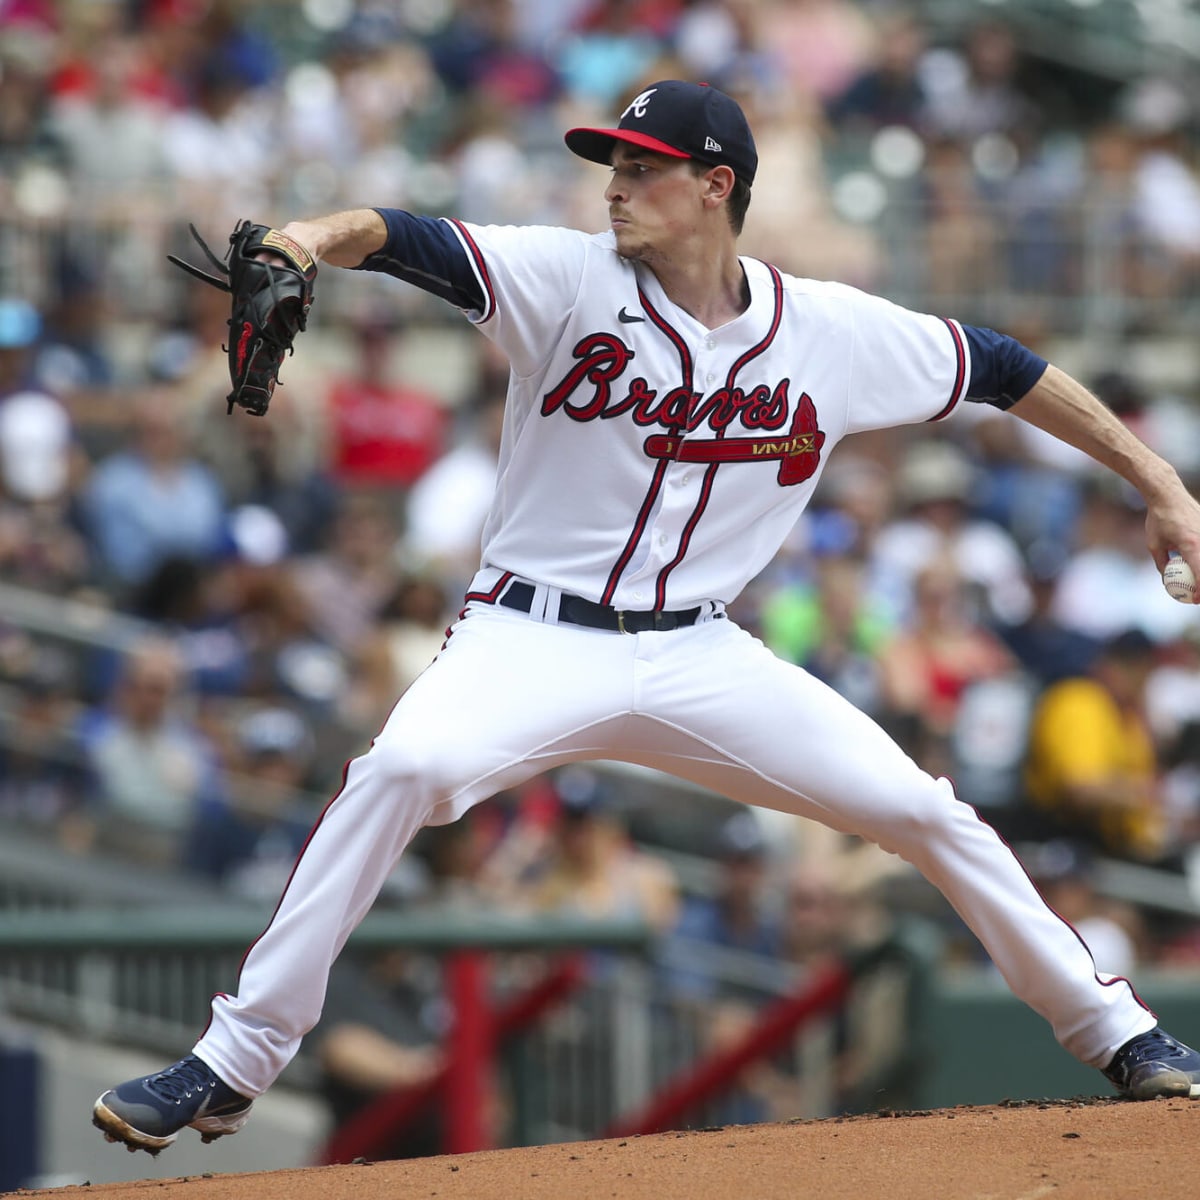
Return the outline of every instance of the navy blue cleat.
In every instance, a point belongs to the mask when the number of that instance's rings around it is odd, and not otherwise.
[[[206,1143],[224,1135],[236,1133],[249,1118],[252,1101],[234,1091],[219,1079],[205,1063],[194,1055],[190,1055],[162,1071],[123,1083],[101,1094],[93,1107],[93,1123],[112,1142],[123,1142],[131,1152],[141,1148],[154,1155],[173,1142],[181,1128],[192,1127],[199,1131]]]
[[[1200,1097],[1200,1053],[1174,1039],[1158,1027],[1132,1039],[1119,1049],[1103,1072],[1120,1094],[1130,1099],[1140,1101],[1164,1097]]]

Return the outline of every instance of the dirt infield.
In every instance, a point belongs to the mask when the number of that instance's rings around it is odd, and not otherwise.
[[[768,1200],[814,1196],[824,1200],[1039,1200],[1192,1199],[1200,1133],[1200,1104],[1177,1100],[1134,1104],[1116,1100],[1083,1098],[1072,1101],[1025,1101],[992,1106],[754,1126],[736,1126],[606,1141],[574,1143],[399,1162],[360,1164],[258,1174],[214,1175],[5,1194],[68,1200],[79,1193],[91,1200],[346,1200],[436,1197],[440,1200],[641,1200]]]

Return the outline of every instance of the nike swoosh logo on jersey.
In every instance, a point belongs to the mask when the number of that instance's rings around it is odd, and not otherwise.
[[[633,315],[629,314],[623,305],[618,314],[618,320],[623,323],[632,323],[645,322],[646,318],[642,316]]]

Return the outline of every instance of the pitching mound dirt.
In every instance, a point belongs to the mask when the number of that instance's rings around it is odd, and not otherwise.
[[[1043,1200],[1192,1199],[1200,1133],[1200,1104],[1174,1099],[1141,1104],[1082,1097],[1072,1101],[1020,1101],[1000,1105],[757,1126],[735,1126],[615,1140],[564,1144],[399,1162],[380,1162],[247,1175],[216,1175],[11,1194],[65,1200],[79,1193],[91,1200],[345,1200],[437,1197],[443,1200],[586,1200],[597,1197],[623,1200],[768,1200],[811,1196],[823,1200]]]

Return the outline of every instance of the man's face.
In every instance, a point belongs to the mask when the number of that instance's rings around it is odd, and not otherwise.
[[[618,252],[623,257],[652,265],[656,262],[670,261],[674,247],[684,242],[700,228],[704,209],[702,199],[706,186],[706,175],[693,173],[688,159],[680,159],[617,142],[612,155],[612,179],[605,193]]]
[[[129,723],[139,729],[151,729],[157,727],[164,718],[177,686],[177,678],[172,670],[165,665],[155,662],[146,662],[132,667],[121,683],[118,695],[121,708]]]

